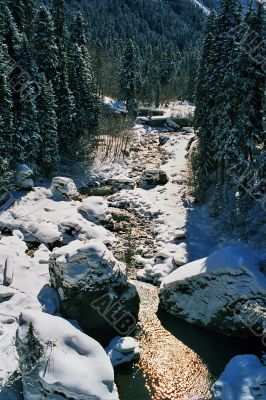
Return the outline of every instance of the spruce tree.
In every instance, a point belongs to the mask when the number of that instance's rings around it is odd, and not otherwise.
[[[34,167],[38,161],[38,152],[40,144],[40,133],[38,121],[38,114],[36,104],[36,97],[33,88],[29,85],[25,87],[23,99],[21,103],[21,107],[19,115],[16,122],[16,126],[14,138],[15,153],[15,157],[18,161],[28,163]]]
[[[70,71],[69,75],[70,81],[70,87],[75,99],[75,113],[74,117],[75,135],[75,139],[76,145],[81,138],[88,138],[91,144],[93,144],[96,130],[98,122],[99,106],[98,100],[95,94],[95,86],[90,66],[85,59],[81,48],[77,44],[73,44],[70,51]],[[75,143],[73,143],[73,151],[75,151]]]
[[[75,110],[75,103],[74,98],[69,86],[69,75],[68,44],[69,34],[66,26],[65,15],[66,11],[65,0],[54,0],[52,8],[53,14],[55,38],[58,49],[59,60],[58,65],[58,81],[55,87],[55,95],[57,99],[57,114],[58,136],[59,148],[62,153],[70,152],[71,147],[73,143],[74,129],[73,121]]]
[[[41,6],[37,14],[36,23],[36,31],[33,39],[34,47],[34,51],[38,67],[40,72],[45,74],[47,79],[52,81],[55,86],[58,81],[58,48],[56,44],[56,40],[53,21],[49,12],[45,6]]]
[[[126,103],[129,112],[130,110],[130,103],[135,102],[136,96],[136,87],[137,73],[136,50],[133,41],[129,40],[125,49],[122,65],[120,76],[120,83],[121,97]]]
[[[40,132],[41,141],[39,150],[40,150],[39,162],[42,171],[45,175],[49,177],[52,173],[59,159],[58,152],[58,137],[57,126],[56,105],[52,82],[48,82],[44,74],[42,74],[40,81],[41,90],[37,100],[38,110],[38,120]]]
[[[3,40],[3,36],[0,35],[0,189],[8,188],[12,181],[12,171],[14,166],[13,157],[14,146],[13,139],[13,135],[14,129],[13,125],[12,100],[12,96],[10,86],[8,82],[9,73],[7,60],[8,60],[7,46],[5,44]]]

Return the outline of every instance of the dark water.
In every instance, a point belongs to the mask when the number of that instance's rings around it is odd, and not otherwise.
[[[209,388],[220,375],[231,358],[240,354],[255,354],[260,356],[263,349],[261,343],[257,340],[245,340],[223,336],[189,324],[170,315],[163,311],[156,312],[158,305],[155,293],[157,289],[151,288],[147,291],[147,287],[140,293],[141,301],[140,324],[142,332],[135,336],[139,341],[142,353],[142,358],[140,362],[133,365],[123,365],[116,368],[116,381],[121,400],[207,400],[211,399]],[[152,305],[150,309],[146,308],[149,301]]]

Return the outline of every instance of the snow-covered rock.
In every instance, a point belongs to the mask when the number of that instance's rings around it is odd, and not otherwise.
[[[42,303],[38,298],[44,287],[49,287],[49,277],[48,264],[40,264],[37,259],[31,258],[26,254],[27,248],[26,244],[17,236],[5,236],[0,241],[0,339],[0,387],[4,387],[15,372],[19,371],[17,351],[15,344],[15,340],[19,316],[23,310],[42,310]],[[43,302],[48,297],[43,296]],[[49,301],[51,308],[52,304],[51,298]]]
[[[140,356],[140,350],[137,342],[134,338],[130,337],[123,337],[119,336],[113,339],[112,339],[108,346],[107,345],[106,351],[110,359],[113,366],[116,366],[125,363],[129,363],[135,360],[138,360]]]
[[[18,164],[17,168],[16,169],[16,185],[18,189],[24,189],[28,190],[33,188],[34,186],[33,176],[34,174],[33,170],[30,168],[25,164]]]
[[[110,231],[101,226],[89,221],[80,214],[79,210],[81,203],[77,201],[55,201],[52,197],[51,191],[40,188],[34,188],[34,191],[30,192],[5,211],[0,214],[0,227],[10,231],[17,230],[21,231],[24,236],[26,241],[30,241],[39,242],[45,244],[53,244],[57,242],[62,242],[66,244],[73,240],[78,239],[82,240],[97,239],[102,240],[104,243],[112,245],[118,241]]]
[[[112,223],[112,216],[109,210],[108,209],[108,205],[107,200],[102,197],[96,196],[92,196],[83,200],[81,204],[78,208],[80,212],[84,213],[85,217],[85,218],[94,223],[98,224],[111,225]]]
[[[136,186],[136,184],[135,179],[124,176],[119,176],[121,177],[114,178],[112,184],[112,190],[113,192],[117,192],[123,190],[134,190]]]
[[[194,131],[195,130],[191,127],[183,127],[182,130],[182,132],[187,133],[193,133]]]
[[[240,355],[233,358],[228,364],[220,377],[212,387],[212,395],[213,400],[262,400],[266,399],[266,368],[255,355]]]
[[[56,400],[65,399],[82,400],[86,399],[97,400],[118,400],[117,388],[114,382],[114,372],[108,356],[98,342],[78,330],[66,320],[40,312],[24,311],[21,315],[17,338],[17,343],[22,373],[24,400],[42,400],[47,399]]]
[[[78,192],[75,184],[73,180],[69,178],[63,177],[56,177],[52,179],[51,190],[54,198],[62,200],[63,199],[72,199],[77,197],[78,196]]]
[[[215,252],[206,258],[184,265],[163,279],[160,292],[160,305],[170,313],[189,322],[230,335],[257,336],[266,332],[266,277],[260,272],[257,257],[240,247],[229,246]]]
[[[80,241],[73,241],[68,245],[60,248],[53,251],[50,261],[50,272],[52,284],[58,291],[61,299],[62,312],[69,318],[77,320],[83,329],[87,332],[97,336],[108,340],[116,334],[125,335],[134,328],[138,317],[139,297],[134,285],[129,283],[125,274],[125,266],[116,260],[112,253],[102,242],[96,240],[92,240],[85,244]]]
[[[169,179],[165,171],[164,171],[160,169],[152,168],[148,168],[142,172],[140,179],[140,183],[139,181],[140,186],[147,185],[165,185],[168,181]]]

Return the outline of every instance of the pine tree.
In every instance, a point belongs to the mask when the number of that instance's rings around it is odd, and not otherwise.
[[[49,177],[52,173],[59,159],[58,152],[58,138],[57,125],[56,106],[54,93],[53,86],[51,82],[47,82],[45,75],[43,74],[40,80],[40,84],[41,90],[37,100],[38,110],[38,120],[40,132],[41,141],[40,148],[40,156],[39,158],[42,171],[45,175]]]

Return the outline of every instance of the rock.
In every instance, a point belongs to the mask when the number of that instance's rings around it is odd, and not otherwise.
[[[81,400],[87,399],[96,400],[119,400],[116,386],[114,382],[114,374],[112,366],[108,357],[100,344],[77,329],[67,321],[59,317],[49,315],[41,312],[23,311],[20,318],[20,324],[17,336],[17,345],[20,361],[23,385],[23,393],[25,400],[40,400],[51,399],[62,400],[66,399]]]
[[[195,130],[191,127],[183,127],[182,130],[182,132],[187,133],[193,133],[194,131]]]
[[[180,131],[181,127],[175,122],[171,119],[169,117],[166,121],[165,125],[166,129],[170,130],[171,131]]]
[[[119,336],[113,339],[112,339],[106,349],[106,353],[107,353],[110,359],[113,366],[116,366],[125,363],[129,363],[140,358],[140,350],[137,342],[134,338],[130,337],[123,337]]]
[[[220,377],[212,387],[211,391],[213,400],[264,400],[266,397],[266,368],[255,355],[240,355],[233,358],[228,364]]]
[[[112,185],[112,191],[115,193],[122,190],[134,190],[136,186],[136,183],[134,179],[128,177],[122,176],[119,177],[114,179]]]
[[[255,256],[244,249],[233,246],[229,246],[215,252],[206,258],[184,265],[163,279],[160,292],[160,306],[176,317],[184,319],[189,322],[224,334],[244,337],[257,336],[266,332],[266,277],[260,272],[258,260]]]
[[[61,299],[61,306],[62,312],[67,318],[77,320],[83,329],[94,337],[101,338],[104,342],[119,334],[123,336],[131,332],[137,322],[139,306],[139,296],[134,286],[128,282],[125,272],[125,266],[116,260],[111,251],[101,242],[97,240],[92,240],[85,244],[79,241],[73,241],[68,245],[59,249],[54,250],[50,260],[50,273],[52,286],[57,289]]]
[[[159,142],[160,146],[162,146],[166,144],[170,139],[170,137],[166,136],[159,136]]]
[[[31,190],[34,186],[34,182],[32,178],[33,178],[34,174],[33,170],[30,168],[25,164],[18,164],[17,168],[16,169],[16,185],[18,189]]]
[[[107,200],[102,197],[96,196],[92,196],[83,200],[81,204],[78,208],[78,210],[84,214],[85,218],[94,223],[98,224],[102,224],[106,226],[112,226],[113,220],[112,221],[112,216],[108,209],[108,205]]]
[[[151,185],[166,185],[169,180],[168,176],[167,176],[166,172],[160,169],[150,168],[149,168],[142,172],[140,179],[140,183],[139,181],[140,186]]]
[[[75,184],[73,180],[69,178],[63,177],[56,177],[52,179],[51,189],[54,199],[64,200],[65,199],[73,199],[77,197],[78,196],[78,192]]]

